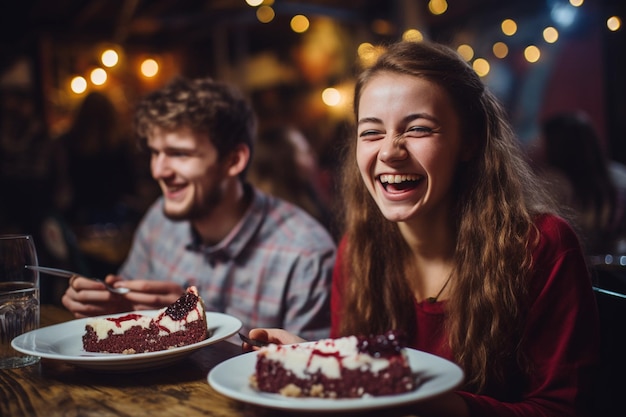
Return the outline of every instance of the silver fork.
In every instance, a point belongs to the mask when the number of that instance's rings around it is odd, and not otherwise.
[[[45,273],[52,275],[63,277],[70,278],[74,276],[84,276],[78,273],[67,270],[55,268],[36,266],[30,265],[26,265],[25,268]],[[106,289],[112,293],[119,294],[123,295],[129,293],[130,289],[123,287],[114,287],[108,284],[103,280],[98,278],[90,277],[84,277],[94,281],[102,283],[106,288]]]

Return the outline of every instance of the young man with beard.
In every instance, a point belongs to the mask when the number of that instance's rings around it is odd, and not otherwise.
[[[178,78],[165,87],[146,96],[138,105],[135,116],[136,132],[149,151],[151,171],[163,194],[148,211],[138,228],[128,257],[117,275],[107,275],[106,280],[109,284],[130,288],[129,294],[118,295],[107,292],[102,284],[80,277],[73,278],[61,301],[77,317],[81,317],[136,310],[161,308],[173,302],[191,285],[197,286],[208,311],[222,312],[239,318],[247,329],[258,327],[282,327],[308,338],[323,337],[329,333],[329,292],[335,255],[335,244],[326,229],[298,207],[263,193],[249,185],[245,180],[256,132],[256,120],[253,111],[240,92],[228,85],[209,79],[190,80]]]

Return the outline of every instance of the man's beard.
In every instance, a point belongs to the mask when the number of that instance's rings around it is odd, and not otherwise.
[[[210,214],[219,203],[222,200],[223,194],[219,187],[214,187],[210,192],[204,195],[206,196],[199,201],[193,200],[189,205],[189,206],[180,211],[172,212],[167,210],[167,204],[163,204],[163,214],[169,219],[173,221],[192,221],[209,216]]]

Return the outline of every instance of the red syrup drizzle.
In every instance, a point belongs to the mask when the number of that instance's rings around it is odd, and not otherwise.
[[[364,336],[357,336],[357,351],[360,353],[368,354],[376,358],[384,358],[388,359],[399,354],[406,345],[406,338],[402,332],[391,330],[384,334]],[[314,356],[323,357],[335,357],[340,364],[345,356],[338,351],[326,352],[314,347],[309,356],[307,362],[307,368],[311,365]],[[327,346],[334,346],[334,341],[331,340],[324,343]],[[298,348],[294,344],[292,348]]]
[[[143,316],[136,314],[130,314],[115,318],[107,318],[107,320],[115,323],[117,327],[121,327],[121,323],[128,321],[141,319],[140,318]]]
[[[307,361],[307,368],[311,367],[310,366],[314,356],[328,357],[335,358],[340,364],[344,356],[340,355],[339,351],[327,352],[322,351],[315,347],[311,352]],[[325,343],[325,345],[330,346],[334,346],[334,342],[330,341]]]
[[[175,303],[166,309],[165,314],[170,316],[174,320],[176,321],[185,319],[190,311],[196,311],[200,316],[200,312],[197,306],[198,296],[191,293],[186,293],[184,297],[182,297]],[[121,327],[121,323],[128,321],[141,319],[142,315],[132,313],[134,314],[129,314],[115,318],[107,318],[107,320],[115,323],[116,327]],[[154,322],[158,329],[167,333],[172,333],[169,329],[159,324],[161,315]],[[188,321],[184,320],[185,324]]]

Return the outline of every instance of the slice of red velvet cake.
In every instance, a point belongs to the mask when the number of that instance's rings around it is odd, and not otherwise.
[[[155,318],[133,313],[114,318],[95,318],[87,321],[83,338],[83,347],[85,351],[107,353],[124,353],[129,354],[151,352],[184,346],[204,340],[208,337],[206,317],[204,306],[196,288],[192,286],[173,304],[159,311]]]
[[[251,384],[256,390],[296,397],[352,398],[398,394],[414,390],[417,386],[416,379],[409,365],[404,345],[395,332],[389,332],[384,335],[365,337],[352,336],[335,339],[325,339],[313,343],[290,345],[278,345],[272,344],[259,350],[257,354],[256,371],[251,378]]]

